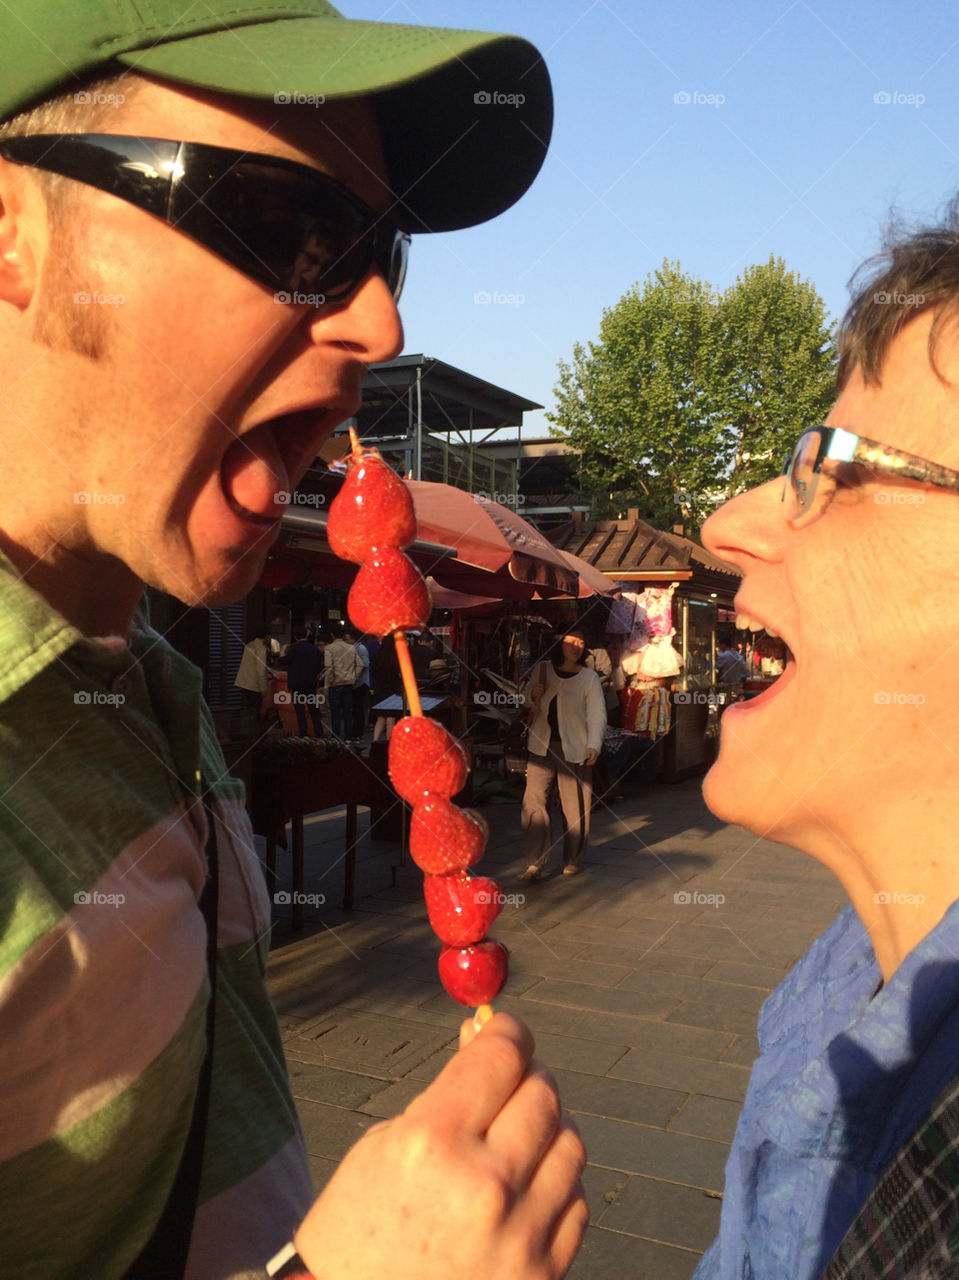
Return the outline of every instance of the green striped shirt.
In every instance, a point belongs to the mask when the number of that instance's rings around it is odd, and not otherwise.
[[[205,1041],[206,975],[205,924],[196,904],[205,878],[206,821],[197,797],[201,771],[213,790],[220,868],[216,1043],[206,1155],[187,1276],[209,1280],[262,1276],[264,1262],[291,1237],[313,1196],[275,1019],[264,985],[269,906],[239,783],[228,777],[195,667],[141,621],[127,638],[86,639],[19,580],[8,562],[0,559],[0,1205],[0,1271],[23,1280],[105,1280],[122,1275],[150,1235],[166,1200],[187,1134]]]

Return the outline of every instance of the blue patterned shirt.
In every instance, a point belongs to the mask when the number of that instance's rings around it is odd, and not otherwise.
[[[695,1280],[809,1280],[819,1277],[882,1172],[951,1077],[959,1071],[959,901],[906,958],[885,987],[867,933],[853,909],[848,907],[815,943],[766,1002],[759,1017],[760,1056],[755,1064],[728,1163],[720,1232],[695,1273]]]

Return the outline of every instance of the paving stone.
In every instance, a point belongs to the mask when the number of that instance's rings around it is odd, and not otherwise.
[[[543,1036],[550,1035],[563,1035],[573,1028],[581,1016],[581,1009],[532,1001],[524,997],[517,997],[507,994],[501,994],[495,1001],[496,1010],[515,1015],[525,1021],[531,1029],[538,1044]]]
[[[303,1128],[307,1152],[312,1156],[317,1156],[336,1161],[340,1160],[355,1142],[376,1122],[374,1117],[363,1115],[354,1110],[332,1106],[303,1099],[298,1101],[297,1109]]]
[[[590,1227],[587,1231],[581,1249],[567,1275],[569,1280],[690,1280],[700,1260],[700,1254],[652,1243],[639,1238],[598,1227]]]
[[[590,1211],[590,1222],[595,1224],[609,1208],[628,1181],[630,1176],[619,1171],[607,1169],[600,1166],[587,1165],[582,1177],[583,1188]]]
[[[813,926],[823,930],[830,924],[845,903],[838,891],[834,901],[823,901],[820,897],[813,900],[800,896],[793,895],[788,905],[775,904],[770,906],[764,918],[770,922],[793,923],[798,920],[808,921]]]
[[[509,985],[512,993],[516,994],[514,984],[517,979],[548,978],[560,980],[569,980],[593,986],[616,987],[632,974],[633,970],[629,966],[593,963],[579,958],[572,960],[553,957],[544,948],[534,952],[527,950],[520,956],[511,952],[510,962]]]
[[[740,1102],[693,1094],[669,1123],[668,1127],[671,1132],[684,1133],[726,1143],[732,1143],[741,1110]]]
[[[756,1012],[728,1006],[725,1002],[718,1001],[711,1003],[691,1001],[685,1001],[667,1015],[666,1022],[695,1027],[707,1027],[742,1034],[748,1034],[756,1029]]]
[[[676,1008],[678,1003],[677,997],[652,989],[626,990],[621,987],[615,988],[593,987],[582,983],[545,980],[532,987],[526,994],[526,999],[537,1002],[559,1004],[579,1009],[586,1008],[596,1010],[623,1013],[636,1017],[663,1018]]]
[[[730,1147],[725,1143],[687,1136],[650,1127],[585,1114],[581,1114],[576,1120],[590,1163],[721,1192],[724,1182],[724,1170]]]
[[[408,1078],[394,1083],[374,1094],[356,1109],[368,1115],[385,1119],[391,1119],[402,1113],[413,1100],[424,1088],[423,1082]]]
[[[714,964],[710,959],[680,955],[673,955],[657,951],[651,951],[642,961],[640,965],[640,972],[660,971],[693,977],[704,977]]]
[[[292,1060],[288,1064],[293,1097],[342,1107],[357,1108],[384,1088],[383,1079]]]
[[[711,981],[734,984],[763,989],[770,992],[778,986],[786,975],[786,972],[775,967],[753,964],[748,961],[740,962],[718,961],[710,968],[705,976]]]
[[[739,1103],[744,1100],[750,1072],[744,1068],[725,1063],[713,1063],[632,1048],[608,1072],[614,1077],[727,1099]]]
[[[559,940],[567,942],[579,942],[584,945],[602,946],[617,945],[640,954],[646,949],[660,942],[667,933],[667,926],[658,920],[631,921],[628,934],[625,928],[614,931],[597,925],[587,925],[574,922],[557,926],[555,931]],[[622,945],[618,936],[622,934]],[[615,933],[615,944],[612,940]]]
[[[611,1042],[652,1052],[686,1056],[716,1062],[732,1041],[731,1033],[708,1028],[688,1027],[673,1023],[620,1015],[587,1011],[580,1014],[568,1031],[572,1035],[599,1042]]]
[[[455,1055],[458,1045],[458,1037],[455,1037],[450,1044],[438,1050],[423,1061],[412,1068],[404,1079],[419,1081],[421,1088],[433,1080]]]
[[[703,1251],[711,1244],[718,1231],[722,1201],[699,1190],[632,1174],[600,1219],[602,1227],[661,1242]]]
[[[553,1070],[562,1069],[603,1077],[627,1051],[627,1046],[622,1044],[598,1043],[568,1035],[536,1034],[536,1056]]]
[[[339,1166],[339,1161],[316,1156],[308,1155],[307,1160],[313,1186],[314,1194],[318,1196],[336,1171]]]
[[[328,1015],[310,1026],[309,1030],[286,1046],[287,1055],[302,1061],[337,1067],[347,1067],[386,1078],[400,1078],[450,1040],[448,1032],[404,1019],[344,1009]]]
[[[622,980],[617,990],[641,990],[648,993],[654,991],[664,996],[669,995],[680,1001],[693,1001],[714,1006],[720,1006],[743,1010],[752,1014],[754,1020],[769,993],[766,989],[712,981],[707,979],[651,970],[644,963],[639,969],[634,971]]]
[[[585,1113],[665,1128],[686,1103],[689,1095],[681,1091],[653,1086],[644,1086],[634,1082],[552,1068],[558,1084],[563,1105],[569,1111]]]
[[[757,1035],[749,1035],[737,1036],[721,1057],[721,1061],[750,1068],[759,1056],[759,1045]]]
[[[755,949],[722,925],[712,927],[696,926],[692,924],[679,924],[669,931],[657,945],[655,949],[674,953],[732,960],[741,962],[749,956],[761,961],[761,956]]]

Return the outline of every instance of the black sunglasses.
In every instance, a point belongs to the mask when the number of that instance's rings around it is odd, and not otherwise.
[[[85,183],[127,201],[179,229],[255,281],[288,295],[281,302],[341,303],[355,291],[373,266],[385,279],[394,299],[398,301],[406,274],[410,237],[334,179],[308,166],[284,158],[196,143],[106,134],[50,134],[0,139],[0,156]]]

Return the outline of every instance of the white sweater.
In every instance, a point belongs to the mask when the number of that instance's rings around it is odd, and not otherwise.
[[[531,753],[545,756],[550,743],[549,707],[555,698],[557,705],[557,719],[564,759],[569,763],[582,764],[590,747],[600,753],[607,720],[604,696],[600,679],[595,671],[585,668],[567,679],[557,675],[551,662],[546,665],[546,690],[540,700],[530,727],[528,746]],[[531,685],[540,682],[540,665],[534,669]]]

